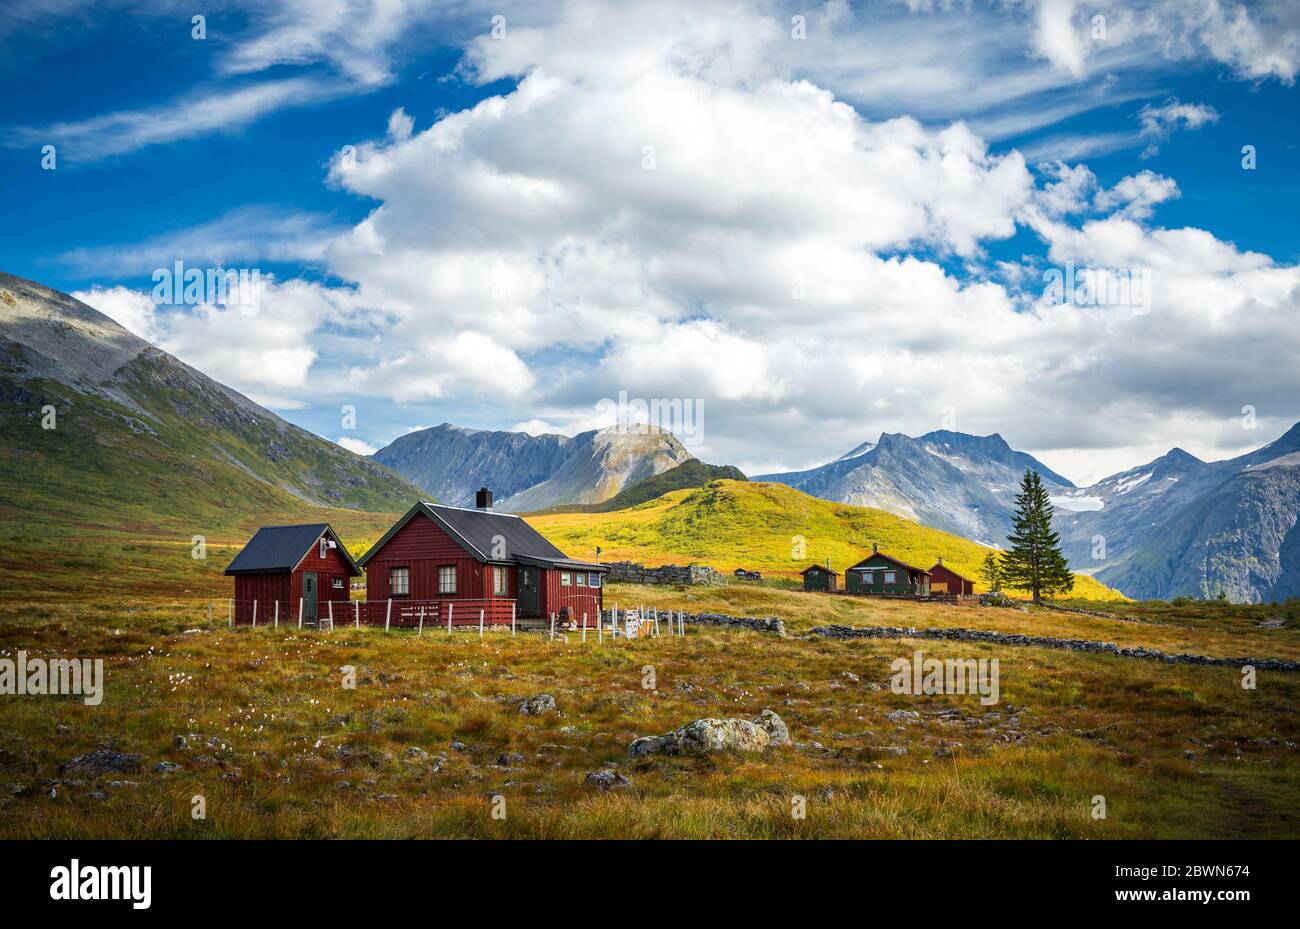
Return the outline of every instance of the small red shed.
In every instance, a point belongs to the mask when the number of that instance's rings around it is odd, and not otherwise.
[[[552,614],[595,627],[603,610],[603,578],[609,569],[601,564],[570,559],[519,516],[491,511],[491,492],[480,489],[475,510],[419,501],[358,561],[367,574],[368,622],[377,622],[373,615],[377,606],[383,609],[383,623],[410,625],[413,616],[423,623],[477,625],[482,610],[485,625],[508,625],[515,618],[549,618]]]
[[[940,556],[935,566],[930,569],[931,581],[930,589],[932,594],[943,594],[965,596],[970,596],[974,594],[974,582],[944,566]]]
[[[328,601],[349,601],[349,578],[361,575],[361,570],[328,524],[261,527],[223,573],[235,578],[233,621],[237,624],[268,624],[289,622],[315,626]]]

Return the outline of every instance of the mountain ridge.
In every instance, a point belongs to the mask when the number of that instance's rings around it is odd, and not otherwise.
[[[95,515],[114,507],[124,521],[154,526],[188,519],[197,529],[245,527],[261,513],[296,513],[306,506],[385,512],[403,510],[419,490],[393,472],[294,425],[133,334],[102,313],[59,291],[0,271],[0,432],[6,444],[0,467],[13,501],[37,502],[53,514],[84,514],[91,493]]]
[[[471,505],[475,489],[485,485],[494,492],[497,508],[515,513],[571,504],[601,503],[629,486],[695,458],[668,431],[644,425],[628,430],[613,426],[572,436],[472,429],[447,423],[403,435],[371,456],[447,504]]]

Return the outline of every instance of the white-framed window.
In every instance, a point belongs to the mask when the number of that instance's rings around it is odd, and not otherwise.
[[[586,574],[582,572],[578,572],[574,574],[575,580],[575,585],[579,587],[586,586]]]
[[[875,572],[873,571],[867,570],[860,573],[861,578],[863,585],[871,585],[875,583]]]
[[[457,591],[457,573],[455,565],[451,566],[438,566],[438,590],[439,594],[455,594]]]
[[[561,587],[572,586],[572,574],[569,572],[561,572],[560,577]]]
[[[322,537],[319,541],[319,557],[325,560],[328,556],[328,540],[326,537]]]
[[[389,577],[389,590],[390,596],[405,596],[409,595],[409,568],[405,567],[396,567],[390,568]]]
[[[344,589],[344,581],[342,577],[336,577],[338,576],[332,578],[332,587],[336,589]]]
[[[505,568],[493,566],[493,591],[494,595],[505,595],[507,592],[507,577]]]
[[[884,584],[889,585],[897,584],[897,571],[884,571]]]
[[[589,587],[598,588],[601,586],[601,578],[600,573],[594,572],[589,575]]]

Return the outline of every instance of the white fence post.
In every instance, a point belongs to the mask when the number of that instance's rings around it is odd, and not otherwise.
[[[228,626],[233,629],[234,598],[230,598],[228,604]]]
[[[419,616],[419,621],[417,635],[422,637],[422,632],[425,615],[425,607],[421,605]]]
[[[254,599],[253,602],[252,623],[252,627],[256,629],[257,609],[257,599]]]
[[[549,614],[550,616],[550,637],[554,638],[555,634],[555,630],[556,614],[553,612]]]
[[[484,633],[484,620],[485,610],[480,608],[479,626],[480,638],[482,638]]]
[[[618,605],[616,601],[611,621],[611,626],[612,634],[615,639],[617,638],[618,610]]]
[[[448,635],[451,636],[452,632],[452,625],[454,609],[454,603],[449,603],[448,607],[447,628]]]
[[[274,603],[273,622],[273,628],[278,629],[278,605],[279,601],[275,599]]]
[[[301,630],[303,626],[304,614],[304,598],[300,597],[299,601],[298,622],[298,628]]]
[[[331,633],[334,628],[334,621],[332,609],[333,600],[327,601],[328,607],[328,614],[330,629]],[[318,623],[318,629],[319,627],[319,621]]]
[[[355,628],[359,629],[359,609],[360,601],[354,601]]]
[[[685,636],[684,611],[678,611],[678,617],[680,632],[682,636]]]
[[[390,596],[387,601],[385,624],[385,630],[387,633],[390,629],[392,600]]]
[[[516,633],[516,615],[517,601],[512,601],[511,606],[511,630],[512,638]]]
[[[208,620],[209,625],[213,620],[213,616],[214,610],[213,601],[210,599],[207,606]]]

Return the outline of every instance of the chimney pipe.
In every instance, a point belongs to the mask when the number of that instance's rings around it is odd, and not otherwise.
[[[942,556],[939,556],[937,562],[939,566],[942,566],[943,564],[942,560]]]
[[[879,553],[878,552],[878,544],[874,542],[873,543],[873,554]]]
[[[477,491],[475,497],[475,507],[479,510],[492,510],[493,506],[493,493],[485,485]]]

